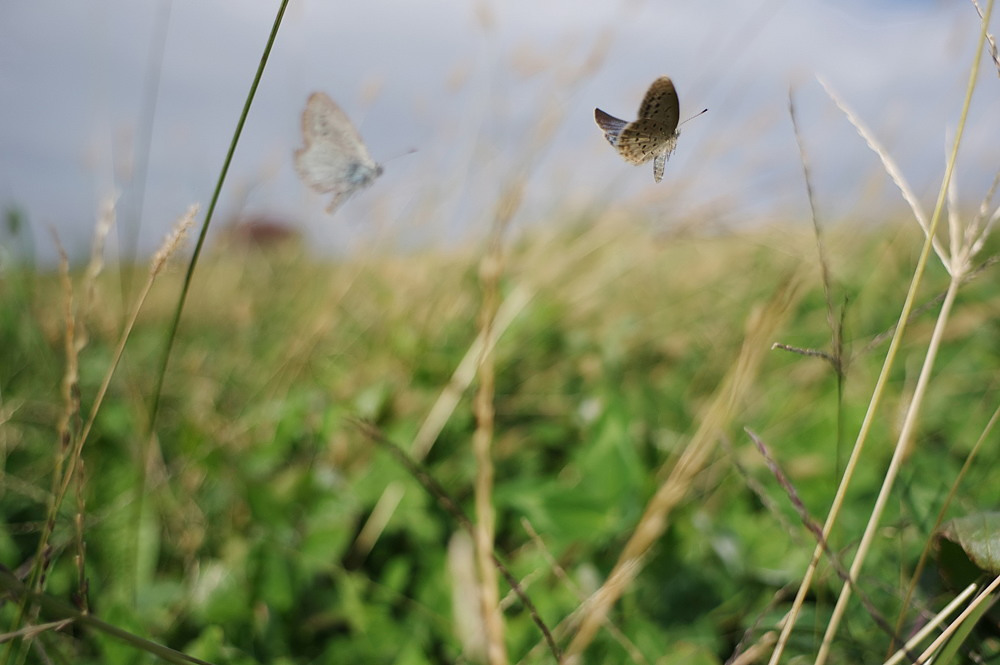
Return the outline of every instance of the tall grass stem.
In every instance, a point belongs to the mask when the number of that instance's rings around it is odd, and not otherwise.
[[[281,0],[273,25],[247,96],[214,190],[191,258],[189,262],[179,297],[167,332],[166,341],[156,375],[143,449],[140,461],[140,475],[139,492],[136,504],[134,537],[138,542],[146,493],[148,457],[151,450],[166,372],[181,316],[197,263],[206,239],[208,230],[248,115],[289,1]],[[134,551],[138,553],[138,545],[136,541]],[[136,556],[136,573],[138,570],[138,560]]]

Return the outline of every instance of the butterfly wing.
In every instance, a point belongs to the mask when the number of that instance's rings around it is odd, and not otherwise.
[[[621,132],[616,146],[621,156],[628,162],[635,165],[644,163],[663,153],[665,160],[672,153],[676,145],[677,134],[667,129],[667,125],[650,118],[641,118],[631,123],[628,123]]]
[[[654,178],[657,183],[661,181],[667,160],[675,149],[678,136],[679,104],[677,93],[670,77],[660,77],[650,86],[640,106],[638,120],[629,123],[595,108],[595,120],[611,144],[627,162],[636,165],[654,160]]]
[[[666,162],[668,157],[668,153],[664,151],[656,155],[653,166],[654,181],[658,183],[662,180]]]
[[[618,142],[621,131],[627,126],[627,122],[604,112],[600,108],[595,108],[595,120],[598,125],[604,132],[606,138],[611,145],[617,147]]]
[[[315,191],[322,193],[333,193],[334,197],[327,209],[330,213],[351,194],[371,184],[382,171],[381,167],[373,161],[359,134],[344,111],[326,94],[318,92],[310,96],[302,116],[302,132],[305,146],[295,151],[294,159],[296,170],[302,181]]]
[[[645,96],[639,110],[638,117],[642,119],[647,118],[655,120],[662,124],[666,129],[668,134],[673,134],[677,127],[679,120],[679,100],[672,80],[664,75],[652,83]]]

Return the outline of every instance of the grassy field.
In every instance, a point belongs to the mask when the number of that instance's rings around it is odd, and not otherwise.
[[[818,232],[809,217],[722,234],[714,219],[685,220],[687,231],[667,232],[613,201],[579,218],[540,220],[529,231],[515,225],[535,167],[560,127],[561,101],[524,135],[523,164],[500,180],[493,213],[475,244],[446,252],[357,251],[341,260],[319,259],[296,243],[260,248],[199,244],[186,259],[172,240],[147,265],[35,268],[4,264],[0,282],[0,665],[178,663],[249,665],[483,663],[635,664],[882,663],[913,637],[899,663],[990,663],[1000,658],[1000,618],[987,612],[1000,582],[997,445],[1000,292],[997,288],[994,193],[957,192],[952,176],[963,135],[981,62],[1000,68],[983,27],[933,213],[923,211],[884,149],[830,89],[826,91],[875,154],[914,214],[873,225],[843,220]],[[282,3],[206,213],[188,215],[206,233],[285,9]],[[607,52],[600,39],[585,57],[560,69],[567,90],[588,79]],[[931,621],[970,580],[994,581],[956,602],[967,613]],[[349,169],[324,192],[358,189],[357,169]],[[99,239],[116,211],[102,212]],[[333,162],[362,163],[334,151]]]
[[[473,518],[482,469],[474,453],[484,414],[472,399],[482,381],[457,368],[481,360],[482,248],[322,262],[289,247],[272,251],[212,251],[198,268],[165,379],[155,436],[147,439],[149,401],[182,273],[174,266],[157,276],[89,433],[84,431],[127,319],[117,270],[67,275],[11,271],[0,281],[0,450],[3,456],[1,562],[27,579],[34,561],[47,597],[74,604],[129,632],[215,663],[474,663],[484,650],[474,540],[442,503],[442,492]],[[494,321],[490,509],[496,513],[495,548],[563,650],[578,636],[588,602],[624,557],[631,561],[607,615],[582,654],[583,663],[720,663],[739,650],[764,663],[816,544],[745,428],[764,443],[811,515],[822,524],[872,396],[924,237],[915,225],[838,226],[825,239],[834,322],[843,321],[842,379],[830,359],[770,348],[775,343],[833,353],[834,343],[815,238],[808,223],[713,237],[656,234],[608,217],[524,236],[505,256],[498,285],[502,303]],[[893,625],[905,606],[902,636],[953,596],[930,565],[909,598],[908,584],[950,488],[996,407],[999,293],[992,267],[961,285],[902,467],[855,589]],[[829,546],[849,566],[898,439],[950,277],[933,256]],[[2,662],[156,663],[145,646],[111,637],[102,629],[73,624],[41,627],[32,640],[8,639]],[[824,557],[785,651],[790,663],[816,651],[843,583]],[[832,647],[832,662],[882,662],[891,641],[855,593]],[[524,602],[501,578],[502,634],[510,662],[554,662]],[[948,517],[992,508],[1000,482],[996,445],[986,445],[958,487]],[[60,613],[8,601],[0,611],[10,632],[60,619]],[[429,489],[385,445],[387,440],[411,454],[440,487]],[[985,632],[965,638],[964,653],[996,654],[996,638]],[[66,489],[54,518],[47,517],[61,482]],[[141,284],[148,268],[139,267],[130,283]]]

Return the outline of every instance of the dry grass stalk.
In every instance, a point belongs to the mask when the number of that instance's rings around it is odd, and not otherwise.
[[[478,364],[479,383],[473,402],[476,429],[473,434],[473,451],[476,464],[476,476],[474,489],[476,525],[474,539],[486,638],[486,661],[492,665],[506,665],[508,660],[503,638],[503,617],[500,605],[493,551],[495,524],[495,513],[492,502],[493,482],[492,445],[495,423],[494,419],[495,373],[493,350],[496,336],[496,322],[501,301],[501,282],[504,274],[506,238],[512,219],[521,206],[530,175],[540,156],[551,143],[566,111],[558,106],[551,106],[541,114],[528,143],[523,165],[501,190],[495,209],[486,251],[480,263],[479,272],[482,296],[479,318],[479,330],[484,342]],[[562,73],[570,88],[578,85],[603,62],[611,40],[599,38],[580,67],[572,67]]]
[[[183,236],[192,223],[196,208],[192,208],[185,216],[152,262],[149,279],[120,338],[115,354],[96,395],[87,420],[81,424],[79,409],[79,380],[78,359],[85,336],[77,319],[67,259],[61,249],[60,274],[64,296],[66,368],[63,380],[63,396],[65,407],[59,426],[60,448],[53,477],[53,489],[46,522],[39,540],[39,553],[46,551],[60,507],[74,482],[76,486],[77,511],[74,519],[75,559],[78,571],[78,584],[77,595],[82,607],[86,608],[87,584],[84,572],[85,548],[83,537],[83,448],[93,425],[144,299],[167,257],[178,247]],[[107,205],[98,224],[91,261],[85,272],[84,292],[88,294],[88,302],[92,301],[96,278],[101,273],[104,239],[110,229],[114,214],[113,206]],[[49,558],[38,555],[32,577],[32,589],[42,591],[44,578],[42,562]]]
[[[918,417],[927,391],[939,348],[955,301],[969,263],[962,249],[953,245],[949,255],[941,256],[950,275],[949,286],[931,336],[914,392],[906,411],[906,415],[897,439],[893,455],[850,569],[851,582],[856,580],[865,561],[896,479],[912,444]],[[934,241],[936,230],[952,180],[957,159],[957,155],[977,78],[982,48],[985,41],[986,29],[994,2],[990,0],[980,35],[979,45],[970,71],[966,97],[930,226],[926,231],[929,240]],[[823,665],[827,659],[851,594],[851,584],[844,583],[816,658],[816,665]],[[930,249],[926,241],[915,269],[912,287],[907,296],[907,304],[911,306],[923,275]],[[952,217],[951,237],[957,240],[961,235],[957,229],[957,217]],[[904,306],[903,317],[908,315],[909,307]],[[898,330],[894,343],[901,334]]]
[[[474,491],[475,516],[474,539],[481,611],[486,637],[486,662],[492,665],[505,665],[508,661],[504,640],[503,617],[499,601],[498,580],[492,557],[495,532],[495,513],[492,502],[494,471],[491,452],[495,421],[493,401],[495,396],[495,367],[494,363],[495,323],[500,302],[500,283],[503,273],[505,235],[510,221],[520,202],[523,188],[515,185],[499,204],[488,248],[481,261],[479,273],[482,291],[482,299],[479,316],[480,336],[485,340],[477,363],[479,383],[473,402],[473,407],[476,424],[472,444],[476,467]]]
[[[944,521],[959,488],[964,478],[970,469],[982,446],[989,438],[1000,417],[1000,406],[995,411],[967,456],[939,510],[935,521],[929,532],[935,533]],[[899,633],[906,618],[910,602],[931,553],[933,540],[928,539],[915,566],[901,604],[901,609],[896,625],[896,632]]]
[[[874,134],[847,105],[824,79],[820,77],[819,82],[832,100],[848,119],[871,149],[879,157],[886,172],[900,191],[904,199],[910,207],[916,220],[925,234],[931,239],[933,248],[943,264],[947,265],[946,253],[939,240],[934,233],[926,213],[917,196],[904,177],[901,170],[886,150],[876,138]]]
[[[996,41],[992,34],[986,31],[986,37],[990,47],[989,52],[992,59],[997,70],[998,77],[1000,77],[1000,54],[998,54],[998,49]],[[984,17],[982,9],[976,0],[971,0],[984,25],[987,26],[989,21]]]
[[[107,371],[97,392],[87,420],[82,429],[74,451],[74,457],[78,457],[94,423],[116,369],[124,351],[125,346],[144,303],[157,277],[162,271],[171,255],[181,247],[198,213],[198,206],[190,206],[186,213],[181,217],[155,254],[151,262],[147,280],[139,294],[120,336]]]
[[[60,508],[72,482],[77,482],[77,510],[74,522],[75,559],[78,579],[77,597],[86,609],[86,583],[84,571],[84,554],[82,516],[85,507],[82,490],[83,480],[78,442],[81,438],[79,371],[79,354],[88,341],[85,330],[78,317],[93,302],[96,279],[102,270],[104,241],[114,221],[114,200],[110,199],[102,208],[95,231],[91,257],[83,278],[84,305],[77,308],[67,255],[53,231],[53,238],[60,257],[59,276],[63,299],[65,369],[61,386],[63,406],[57,425],[58,446],[52,478],[52,490],[45,520],[32,564],[28,588],[39,593],[45,588],[46,573],[51,561],[50,539],[55,529]],[[28,610],[23,598],[18,623],[33,621],[38,611],[37,606]],[[35,633],[17,637],[31,641]]]
[[[31,639],[45,632],[52,631],[59,631],[73,623],[72,620],[61,620],[40,624],[35,624],[26,626],[18,630],[0,634],[0,643],[5,643],[14,639],[23,638]]]
[[[971,595],[977,588],[975,584],[971,584],[957,596],[941,611],[937,614],[905,643],[895,654],[886,661],[884,665],[896,665],[908,657],[912,650],[929,635]]]
[[[797,279],[789,279],[764,308],[752,314],[747,324],[747,332],[739,355],[721,384],[705,413],[698,428],[670,471],[668,476],[650,501],[606,582],[581,609],[579,629],[568,647],[563,663],[576,665],[610,610],[641,570],[644,558],[666,528],[671,512],[685,498],[697,475],[706,465],[744,397],[751,388],[762,360],[770,347],[770,340],[783,322],[786,314],[798,297]]]
[[[824,525],[822,537],[827,539],[841,511],[846,491],[858,462],[884,391],[888,376],[910,317],[931,248],[935,251],[952,277],[928,350],[918,383],[899,436],[895,452],[869,522],[850,570],[851,581],[856,580],[903,458],[908,449],[941,336],[962,277],[951,271],[957,266],[935,236],[948,191],[979,65],[979,54],[985,34],[986,20],[980,35],[980,48],[972,65],[963,112],[933,215],[929,222],[913,192],[888,154],[825,82],[821,81],[827,92],[882,161],[883,166],[904,195],[925,235],[925,241],[890,346],[851,455]],[[769,663],[774,665],[778,663],[793,629],[823,550],[817,545]],[[850,584],[844,583],[816,658],[816,665],[823,665],[828,657],[851,591]],[[991,0],[987,15],[993,10]]]
[[[983,602],[992,602],[996,600],[992,595],[1000,585],[1000,575],[987,585],[953,622],[932,642],[918,658],[915,665],[923,665],[930,662],[931,657],[940,649],[951,636]]]

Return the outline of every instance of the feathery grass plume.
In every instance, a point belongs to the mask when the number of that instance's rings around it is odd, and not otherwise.
[[[39,593],[44,590],[51,561],[49,541],[56,527],[59,511],[71,483],[76,482],[77,511],[73,523],[77,585],[76,593],[86,609],[85,549],[83,544],[82,519],[84,508],[82,489],[83,477],[78,446],[82,425],[80,413],[79,356],[88,341],[84,320],[93,301],[97,278],[102,271],[104,244],[114,220],[114,198],[104,201],[99,214],[91,247],[91,258],[85,271],[82,285],[83,297],[81,305],[77,304],[69,268],[69,260],[54,230],[52,236],[59,255],[59,276],[63,299],[63,346],[65,357],[65,367],[61,384],[63,408],[57,424],[58,445],[52,475],[50,500],[29,575],[29,588]],[[13,649],[18,649],[22,660],[30,648],[32,635],[28,634],[23,643],[20,635],[9,644],[6,656],[10,656]],[[25,621],[33,622],[37,614],[37,608],[32,608],[28,614],[23,598],[15,620],[15,626]]]
[[[57,491],[64,478],[73,477],[72,472],[65,472],[75,434],[79,426],[79,361],[78,354],[76,309],[68,257],[56,233],[52,230],[53,241],[59,255],[58,271],[60,288],[63,299],[63,348],[65,356],[65,366],[61,383],[61,395],[63,407],[58,419],[56,430],[58,439],[51,481],[51,489],[45,519],[30,567],[27,585],[23,585],[15,578],[16,585],[34,592],[44,591],[51,560],[52,549],[49,545],[49,539],[54,531],[62,498]],[[32,647],[32,634],[20,635],[19,627],[36,623],[40,608],[31,604],[28,594],[13,594],[19,600],[11,631],[16,636],[7,644],[2,662],[23,663]],[[7,571],[0,567],[0,575],[8,575]]]
[[[95,302],[96,296],[97,281],[104,268],[104,253],[107,237],[116,221],[117,201],[117,196],[106,198],[100,208],[91,245],[91,255],[83,276],[82,287],[83,297],[81,303],[80,311],[85,317],[90,314]],[[88,340],[86,326],[81,326],[79,330],[78,351],[85,347]]]
[[[926,213],[916,194],[908,183],[900,168],[877,139],[873,133],[822,77],[818,77],[818,81],[831,99],[855,128],[859,135],[863,138],[870,148],[879,158],[887,174],[899,190],[925,235],[930,238],[934,250],[943,264],[947,264],[945,251],[932,229]]]
[[[63,469],[69,460],[73,438],[72,423],[79,415],[79,361],[77,353],[77,324],[72,281],[70,276],[68,258],[58,238],[54,238],[59,256],[59,278],[63,299],[63,348],[66,363],[61,384],[63,409],[57,424],[59,445],[52,478],[52,502],[49,509],[48,521],[52,521],[59,508],[58,489],[64,479]],[[39,553],[47,546],[47,537],[54,525],[47,525],[39,542]]]
[[[838,375],[838,381],[842,384],[845,372],[843,350],[843,309],[838,317],[833,303],[831,272],[816,208],[811,173],[803,139],[799,127],[792,91],[789,90],[789,113],[798,149],[810,212],[821,274],[821,280],[827,312],[827,320],[832,336],[832,353],[823,355],[829,360]],[[841,384],[838,388],[838,394],[842,396],[843,388]]]
[[[116,209],[117,197],[108,197],[102,205],[95,229],[90,260],[83,276],[83,299],[81,305],[83,321],[77,328],[79,333],[76,345],[76,355],[80,353],[87,344],[88,338],[85,321],[94,304],[96,297],[97,280],[104,268],[104,251],[106,239],[116,219]],[[76,511],[73,522],[75,552],[74,557],[77,569],[77,587],[74,593],[79,607],[84,611],[88,611],[88,583],[85,572],[85,562],[86,548],[84,540],[83,525],[85,509],[84,489],[85,485],[85,470],[82,455],[83,440],[86,436],[82,427],[77,433],[70,461],[70,466],[65,479],[65,483],[74,482],[75,486]],[[79,410],[79,401],[75,407]]]
[[[153,281],[172,252],[176,250],[193,221],[197,208],[193,206],[180,221],[152,261],[149,279],[121,335],[111,363],[95,396],[86,421],[81,421],[79,382],[79,356],[87,339],[84,322],[80,316],[95,300],[97,278],[102,273],[104,242],[114,220],[114,202],[110,201],[104,205],[96,227],[90,262],[85,270],[81,287],[85,296],[79,308],[74,305],[73,289],[65,253],[60,246],[60,272],[64,295],[65,347],[67,360],[63,383],[64,410],[59,427],[60,446],[53,475],[53,487],[46,521],[39,540],[39,553],[48,551],[50,538],[55,528],[59,510],[71,487],[75,487],[76,509],[73,521],[77,588],[74,594],[77,605],[84,613],[88,611],[88,583],[85,573],[85,546],[83,529],[85,509],[83,448],[91,431],[140,309]],[[44,591],[44,570],[50,557],[38,555],[32,576],[34,592]]]
[[[156,279],[172,255],[182,247],[189,231],[193,225],[199,209],[198,205],[192,205],[188,210],[177,222],[155,253],[151,261],[147,280],[137,297],[120,336],[107,371],[97,392],[90,412],[81,432],[75,453],[79,454],[91,430],[104,399],[115,371],[122,357],[126,343],[131,334],[142,307]]]

